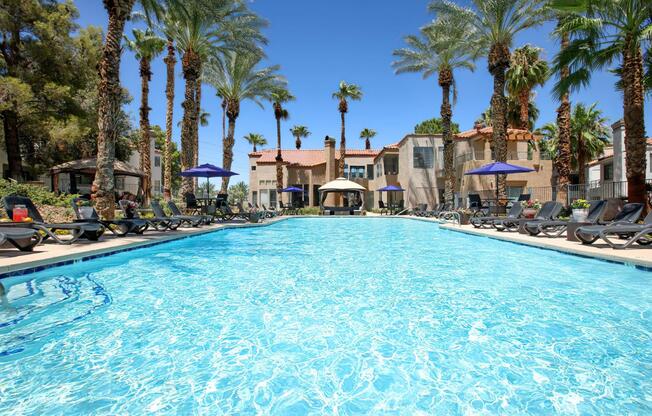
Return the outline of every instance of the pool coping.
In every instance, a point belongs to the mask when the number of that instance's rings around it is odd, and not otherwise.
[[[643,271],[652,272],[652,255],[650,260],[632,257],[627,255],[622,255],[629,249],[621,250],[617,250],[605,245],[584,245],[580,243],[568,242],[564,237],[556,238],[551,238],[531,236],[515,233],[501,233],[491,229],[475,229],[470,225],[466,226],[462,226],[455,224],[439,222],[440,226],[441,229],[482,237],[545,250],[550,250],[581,257],[588,258],[635,267]],[[652,250],[648,248],[641,248],[640,250],[646,250],[652,254]],[[428,222],[438,222],[436,220]],[[635,247],[633,250],[639,250]]]
[[[165,243],[204,235],[228,229],[249,228],[268,226],[288,219],[293,217],[275,217],[259,223],[238,223],[216,224],[199,228],[185,229],[174,232],[161,232],[155,235],[136,235],[124,237],[116,237],[121,244],[106,246],[96,242],[90,243],[98,246],[91,249],[64,254],[48,253],[42,253],[45,257],[32,260],[28,259],[15,264],[0,266],[0,280],[5,278],[14,277],[37,272],[48,269],[87,261],[116,254],[154,246]],[[147,240],[141,240],[146,236],[155,238]]]
[[[642,270],[652,272],[652,260],[638,259],[618,254],[626,252],[600,247],[579,245],[575,246],[565,246],[554,243],[556,239],[544,240],[540,238],[511,234],[489,233],[493,230],[475,229],[448,223],[443,223],[435,219],[410,216],[336,216],[299,215],[272,218],[260,223],[238,223],[218,224],[195,229],[185,229],[179,232],[165,234],[147,235],[155,239],[147,240],[141,240],[142,236],[131,236],[126,238],[137,238],[131,241],[120,239],[120,245],[100,246],[86,250],[65,254],[45,253],[45,258],[24,261],[0,267],[0,279],[33,273],[48,269],[91,260],[116,254],[189,238],[229,229],[264,227],[294,218],[360,218],[401,219],[412,220],[437,224],[443,229],[456,232],[508,242],[515,244],[559,252],[585,258],[589,258],[636,267]]]

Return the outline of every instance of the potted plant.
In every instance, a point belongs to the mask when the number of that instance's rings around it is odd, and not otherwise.
[[[541,206],[540,202],[537,200],[529,200],[527,201],[523,201],[522,204],[523,208],[523,212],[522,214],[524,218],[530,218],[528,219],[534,218]]]
[[[572,213],[572,221],[577,222],[585,222],[587,218],[589,209],[589,202],[583,199],[576,199],[571,203]]]

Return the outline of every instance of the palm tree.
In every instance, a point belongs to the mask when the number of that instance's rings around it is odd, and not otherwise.
[[[527,123],[526,128],[522,127],[522,122],[521,118],[523,115],[522,108],[522,104],[519,97],[516,97],[512,95],[507,95],[507,117],[508,127],[533,131],[535,127],[535,124],[539,116],[540,112],[534,100],[534,93],[531,93],[527,106]]]
[[[281,190],[283,187],[283,175],[282,164],[283,162],[281,148],[281,119],[285,119],[289,118],[289,114],[283,106],[286,103],[295,100],[295,97],[284,87],[277,87],[271,92],[269,100],[273,103],[274,115],[276,120],[277,134],[277,155],[275,159],[276,161],[277,185],[277,191],[278,199],[280,202]]]
[[[462,7],[448,0],[434,0],[428,8],[439,16],[447,18],[454,16],[467,22],[474,27],[480,43],[488,46],[488,69],[494,80],[493,93],[491,101],[492,115],[492,142],[497,161],[505,162],[507,157],[507,128],[505,88],[505,73],[510,64],[510,48],[516,35],[522,31],[540,24],[546,19],[545,0],[471,0],[474,9]],[[504,201],[506,194],[506,183],[504,175],[500,175],[497,186],[499,198]]]
[[[607,124],[607,119],[602,116],[602,112],[596,108],[596,102],[588,107],[579,102],[573,110],[570,122],[571,129],[570,152],[572,156],[570,165],[572,169],[577,170],[580,184],[586,183],[586,164],[603,153],[605,145],[609,143],[610,137],[609,128]],[[547,123],[538,132],[545,137],[541,147],[543,151],[554,156],[553,159],[559,157],[559,146],[560,134],[558,126],[553,123]]]
[[[206,74],[206,79],[216,90],[224,106],[228,120],[228,132],[223,141],[223,168],[227,170],[231,169],[233,158],[233,150],[236,121],[240,113],[240,103],[245,100],[251,100],[263,108],[263,100],[269,100],[273,89],[285,83],[284,79],[276,73],[281,68],[277,65],[261,68],[257,68],[262,56],[258,54],[232,51],[224,54],[222,59],[211,59],[208,64]],[[228,192],[229,178],[223,178],[221,192]]]
[[[143,195],[143,204],[147,206],[151,197],[151,162],[150,147],[151,143],[150,132],[149,113],[150,109],[148,101],[149,91],[149,84],[152,75],[151,68],[151,60],[163,52],[165,45],[165,41],[161,38],[157,36],[150,30],[143,31],[135,28],[132,32],[133,36],[133,41],[125,37],[125,44],[128,49],[134,52],[136,57],[140,61],[139,68],[141,80],[141,94],[140,121],[141,139],[139,148],[140,158],[140,168],[144,174],[142,181]]]
[[[243,137],[247,142],[253,146],[253,148],[252,152],[257,152],[257,146],[263,146],[267,144],[267,140],[261,135],[263,134],[253,133],[249,133]]]
[[[344,177],[345,154],[346,150],[345,125],[345,115],[348,111],[348,100],[361,100],[363,94],[359,86],[353,84],[349,84],[341,80],[338,90],[332,94],[333,98],[339,101],[338,109],[341,115],[341,129],[340,152],[340,158],[338,172],[338,177]]]
[[[209,57],[221,56],[234,50],[244,50],[259,53],[256,42],[265,41],[259,31],[263,23],[258,17],[248,11],[244,3],[236,0],[227,0],[214,4],[207,4],[202,0],[187,0],[184,7],[187,12],[172,19],[174,23],[167,28],[167,35],[175,40],[181,56],[182,70],[185,82],[185,94],[182,106],[184,110],[181,135],[181,158],[182,170],[192,166],[196,159],[196,145],[198,141],[198,123],[202,73],[205,64]],[[193,178],[183,178],[181,193],[184,194],[191,191],[193,186]]]
[[[125,24],[132,12],[136,0],[102,0],[108,15],[107,31],[100,61],[98,65],[99,80],[98,89],[98,126],[97,149],[97,169],[92,188],[93,197],[98,211],[103,217],[110,219],[114,217],[114,180],[113,165],[115,158],[115,146],[118,139],[121,105],[123,94],[119,76],[121,57],[121,41],[123,37]],[[161,9],[159,0],[139,0],[146,15],[159,13]],[[180,0],[166,0],[166,4],[180,4]]]
[[[469,24],[458,13],[439,18],[421,29],[421,37],[415,36],[407,36],[405,40],[409,47],[396,50],[393,55],[400,58],[392,64],[397,74],[407,72],[422,72],[424,79],[433,74],[438,73],[438,84],[442,90],[442,104],[440,108],[440,114],[442,121],[442,133],[444,145],[445,197],[446,202],[453,202],[456,182],[454,164],[454,148],[453,135],[451,127],[452,123],[451,91],[455,102],[456,93],[454,75],[454,70],[464,68],[471,71],[475,69],[474,61],[483,49],[483,44],[479,40],[474,27]]]
[[[555,0],[552,6],[560,10],[575,12],[583,14],[565,20],[560,29],[570,35],[571,41],[558,55],[555,61],[558,68],[568,66],[570,75],[558,81],[554,89],[558,95],[589,84],[592,71],[617,62],[620,69],[620,79],[623,90],[624,123],[625,127],[626,173],[628,185],[628,202],[647,203],[645,185],[646,149],[644,111],[644,65],[643,50],[650,42],[652,30],[652,3],[648,0],[607,0],[585,1]]]
[[[549,76],[549,68],[547,62],[540,58],[541,49],[527,44],[522,47],[515,49],[511,56],[510,66],[506,73],[506,83],[507,89],[510,95],[518,98],[520,110],[520,122],[517,127],[521,129],[528,130],[530,125],[530,121],[528,115],[529,106],[532,89],[538,85],[543,86]]]
[[[172,168],[172,135],[173,119],[174,97],[174,70],[176,63],[174,41],[169,36],[167,39],[167,54],[164,60],[166,67],[166,135],[163,153],[164,166],[163,179],[164,187],[163,191],[164,199],[167,201],[171,200]]]
[[[365,149],[369,150],[370,148],[371,150],[371,144],[370,139],[376,136],[377,132],[375,130],[366,128],[361,131],[360,135],[360,139],[364,139],[365,141]]]
[[[300,125],[294,125],[290,130],[291,134],[296,138],[295,145],[297,150],[299,150],[300,149],[302,144],[301,139],[303,138],[307,138],[311,133],[306,126]]]

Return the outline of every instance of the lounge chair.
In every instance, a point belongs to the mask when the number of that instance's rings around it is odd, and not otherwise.
[[[212,221],[212,217],[204,215],[183,215],[179,209],[173,201],[168,201],[167,203],[168,207],[172,213],[172,217],[188,222],[192,227],[196,227],[205,224],[210,224]]]
[[[235,214],[239,217],[247,220],[260,219],[261,217],[259,214],[252,209],[248,210],[244,209],[242,202],[238,202],[237,201],[236,206],[238,208],[238,212]]]
[[[427,215],[426,216],[430,217],[439,218],[444,214],[449,212],[452,211],[452,204],[448,203],[442,203],[444,204],[440,204],[432,211],[428,211]]]
[[[146,218],[140,217],[136,209],[131,208],[129,205],[129,201],[121,200],[123,201],[119,201],[119,205],[122,211],[125,218],[128,219],[142,220],[146,221],[148,225],[152,227],[157,231],[175,230],[179,227],[180,223],[177,219],[171,218],[164,215],[161,217],[158,216]]]
[[[168,216],[160,204],[158,200],[151,200],[150,205],[154,214],[157,219],[169,222],[170,226],[169,225],[168,229],[175,230],[185,223],[190,226],[193,226],[191,221],[187,219],[172,216]]]
[[[189,193],[184,194],[184,200],[186,207],[186,213],[190,215],[198,215],[200,212],[201,207],[199,205],[195,195],[191,192],[187,192]]]
[[[6,242],[9,243],[21,251],[31,252],[35,246],[39,244],[42,240],[42,236],[39,231],[31,228],[15,226],[2,226],[0,229],[0,246]]]
[[[620,225],[632,225],[639,219],[645,205],[641,203],[629,203],[624,205],[622,209],[614,218],[612,222],[606,225],[595,225],[579,227],[575,232],[575,236],[584,244],[591,244],[600,238],[600,234],[606,229],[610,227],[614,227]],[[623,232],[623,236],[629,233]]]
[[[470,220],[471,225],[476,228],[484,228],[493,227],[494,221],[498,221],[506,219],[511,220],[511,219],[515,220],[521,217],[523,207],[521,203],[516,203],[512,205],[506,217],[504,216],[483,216],[471,217]]]
[[[526,223],[526,229],[530,235],[537,235],[541,233],[548,237],[553,238],[558,237],[566,231],[568,226],[569,221],[553,220],[543,221],[536,224],[536,227],[529,227]],[[596,201],[591,201],[588,214],[586,221],[594,225],[600,221],[607,205],[606,200],[600,200]]]
[[[469,208],[471,210],[474,212],[480,211],[482,210],[489,209],[489,206],[486,204],[484,204],[479,194],[468,194]]]
[[[614,249],[625,249],[635,243],[646,246],[652,244],[652,211],[650,211],[644,219],[642,224],[615,224],[607,227],[600,232],[600,238],[601,238]],[[608,236],[611,235],[616,235],[627,240],[624,244],[614,243]]]
[[[269,217],[274,217],[278,215],[278,213],[273,207],[269,209],[267,208],[265,204],[262,204],[262,209],[263,207],[264,212],[266,212]]]
[[[563,208],[562,203],[551,201],[549,201],[544,203],[540,210],[534,218],[525,224],[531,227],[535,227],[540,222],[556,219]],[[519,219],[509,219],[505,218],[500,220],[496,220],[493,224],[497,231],[510,231],[510,232],[518,230],[519,224]]]
[[[28,223],[30,228],[46,233],[42,240],[50,238],[60,244],[72,244],[80,238],[85,238],[92,241],[96,241],[105,233],[105,226],[99,223],[91,222],[57,223],[46,223],[36,207],[29,198],[20,196],[11,195],[3,197],[3,205],[9,217],[13,217],[13,210],[16,205],[24,205],[27,209],[29,217],[32,217],[33,222]],[[60,230],[64,230],[69,232],[72,237],[68,239],[61,239],[55,232]]]
[[[130,219],[126,218],[110,220],[103,220],[92,206],[86,206],[80,205],[80,201],[85,201],[81,198],[77,198],[72,201],[73,211],[78,221],[83,222],[97,223],[101,224],[113,234],[120,237],[125,236],[130,233],[141,234],[147,229],[149,228],[149,224],[144,220],[140,219]]]

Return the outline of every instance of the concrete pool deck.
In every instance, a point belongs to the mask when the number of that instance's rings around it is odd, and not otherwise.
[[[601,240],[597,241],[591,245],[584,245],[578,242],[567,241],[564,235],[558,238],[550,238],[543,236],[533,236],[521,234],[514,232],[499,232],[493,229],[477,229],[470,225],[460,225],[445,223],[440,225],[441,228],[453,231],[460,232],[472,235],[481,236],[540,248],[549,249],[571,254],[603,260],[622,263],[646,268],[652,270],[652,247],[646,247],[635,244],[627,249],[621,250],[613,249]]]
[[[33,252],[22,252],[10,246],[0,247],[0,278],[10,275],[33,271],[37,268],[79,260],[147,246],[213,232],[221,229],[255,227],[268,225],[290,217],[279,217],[270,219],[260,223],[254,223],[234,222],[206,225],[196,228],[180,228],[174,231],[159,232],[155,231],[147,231],[142,235],[130,234],[126,237],[117,237],[108,232],[98,241],[79,240],[73,244],[67,245],[58,244],[50,240],[35,247]]]
[[[70,245],[62,245],[50,242],[36,246],[33,252],[21,252],[13,248],[0,249],[0,278],[16,274],[28,273],[42,267],[67,263],[110,254],[212,232],[222,229],[266,226],[290,218],[326,218],[328,217],[308,216],[286,216],[269,219],[261,223],[233,223],[215,224],[198,228],[182,228],[176,231],[159,232],[155,231],[139,235],[130,235],[126,237],[115,237],[109,232],[98,242],[82,240]],[[564,238],[533,237],[516,233],[498,232],[492,229],[476,229],[471,226],[462,226],[444,223],[439,225],[443,229],[546,249],[550,249],[566,253],[643,267],[652,270],[652,248],[635,245],[625,250],[615,250],[599,241],[590,246],[568,241]],[[437,219],[409,216],[398,217],[384,216],[382,218],[402,218],[435,223],[439,223]],[[352,218],[344,216],[337,216],[333,218]],[[369,215],[379,219],[380,215]]]

